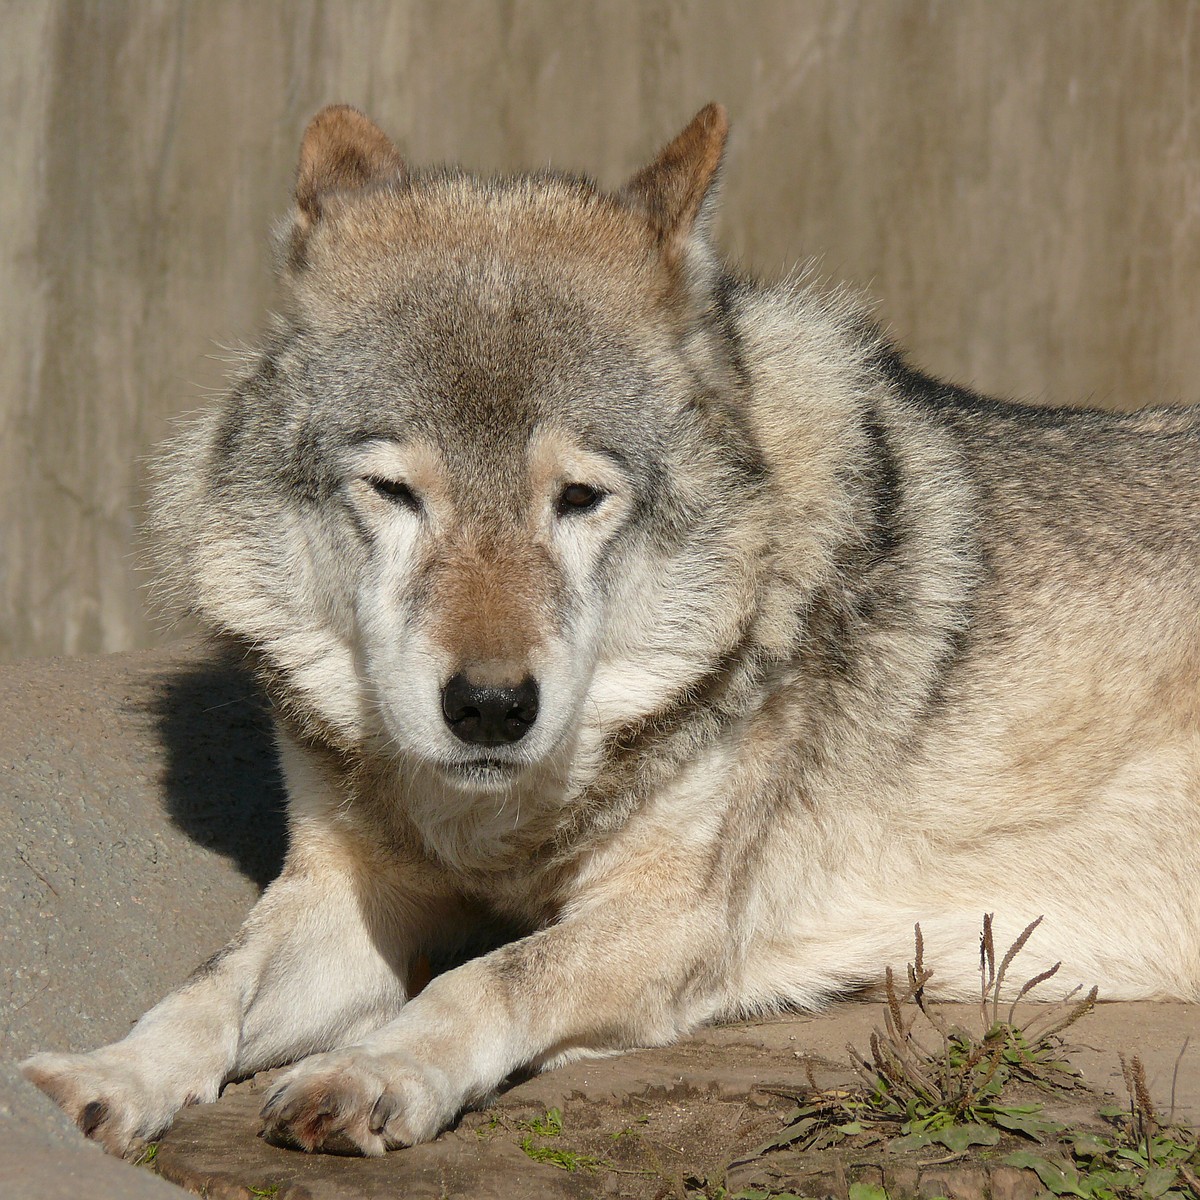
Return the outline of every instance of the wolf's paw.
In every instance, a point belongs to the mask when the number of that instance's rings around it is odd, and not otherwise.
[[[175,1099],[173,1088],[150,1081],[140,1055],[113,1045],[88,1054],[40,1053],[19,1064],[23,1075],[60,1105],[86,1136],[100,1143],[108,1153],[122,1157],[141,1141],[154,1139],[168,1127],[176,1111],[185,1103],[216,1097],[194,1093]]]
[[[313,1056],[288,1072],[270,1093],[261,1110],[261,1135],[273,1143],[324,1153],[377,1156],[388,1150],[430,1140],[456,1115],[459,1105],[444,1073],[403,1055],[348,1049]]]

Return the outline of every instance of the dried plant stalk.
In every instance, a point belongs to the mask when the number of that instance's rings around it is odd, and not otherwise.
[[[1030,921],[997,962],[992,914],[984,914],[980,943],[980,1034],[951,1027],[924,992],[933,972],[925,963],[925,943],[919,923],[914,929],[914,957],[907,967],[907,988],[902,992],[891,967],[885,973],[883,1027],[871,1032],[869,1060],[850,1047],[853,1068],[873,1091],[882,1087],[901,1108],[914,1100],[960,1116],[990,1095],[999,1071],[1042,1084],[1052,1077],[1046,1061],[1052,1049],[1048,1042],[1090,1010],[1098,996],[1095,988],[1064,1011],[1061,1005],[1052,1008],[1047,1017],[1022,1029],[1014,1023],[1019,1001],[1059,973],[1060,962],[1034,975],[1020,986],[1003,1023],[999,1018],[1000,996],[1008,971],[1044,918]],[[930,1048],[915,1035],[919,1017],[940,1037],[941,1046]],[[1137,1079],[1130,1066],[1129,1086],[1135,1096]]]

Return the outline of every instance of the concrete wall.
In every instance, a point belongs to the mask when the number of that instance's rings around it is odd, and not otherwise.
[[[307,117],[326,101],[349,100],[371,112],[418,162],[454,158],[484,168],[553,163],[617,183],[708,98],[724,100],[735,120],[721,235],[730,251],[754,269],[774,275],[815,254],[824,273],[870,287],[886,321],[924,367],[1001,393],[1118,405],[1200,398],[1200,8],[1186,0],[789,0],[725,3],[678,0],[90,0],[0,0],[0,592],[0,658],[127,648],[153,642],[132,571],[141,457],[222,378],[221,349],[253,337],[271,293],[266,231],[284,208],[297,140]]]

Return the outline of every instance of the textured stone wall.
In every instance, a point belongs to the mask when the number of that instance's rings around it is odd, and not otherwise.
[[[752,269],[774,276],[815,255],[822,273],[869,288],[885,321],[924,367],[999,393],[1121,406],[1200,397],[1200,7],[1185,0],[762,0],[724,3],[681,0],[180,0],[0,0],[0,586],[0,658],[126,648],[152,642],[134,570],[142,455],[222,380],[222,355],[255,332],[271,296],[267,230],[284,208],[296,144],[306,118],[323,103],[345,99],[366,108],[418,162],[454,158],[487,169],[550,163],[618,182],[710,97],[726,102],[735,121],[720,232],[727,248]]]

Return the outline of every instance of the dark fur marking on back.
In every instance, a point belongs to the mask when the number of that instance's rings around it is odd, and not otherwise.
[[[901,516],[904,499],[902,471],[886,430],[876,413],[866,419],[863,426],[869,445],[869,460],[873,467],[873,477],[870,484],[871,490],[872,520],[869,540],[870,568],[895,555],[903,540]]]
[[[847,476],[844,486],[858,493],[856,502],[862,510],[863,537],[845,541],[835,556],[833,578],[812,594],[805,616],[803,637],[796,651],[820,680],[854,682],[858,677],[858,665],[865,639],[889,620],[898,617],[905,604],[905,590],[897,576],[904,568],[900,556],[906,536],[903,521],[904,489],[902,467],[878,412],[865,416],[862,427],[866,442],[857,477]]]
[[[234,403],[228,406],[218,427],[214,440],[214,464],[226,464],[236,456],[238,449],[238,444],[244,435],[248,415],[247,408],[252,401],[249,395],[251,384],[247,384],[235,389],[232,395]],[[219,480],[221,473],[219,469],[214,473]]]
[[[750,388],[752,377],[745,358],[743,336],[737,325],[733,312],[733,298],[743,285],[730,273],[724,271],[718,278],[712,291],[712,311],[724,345],[727,351],[730,364],[741,388]]]

